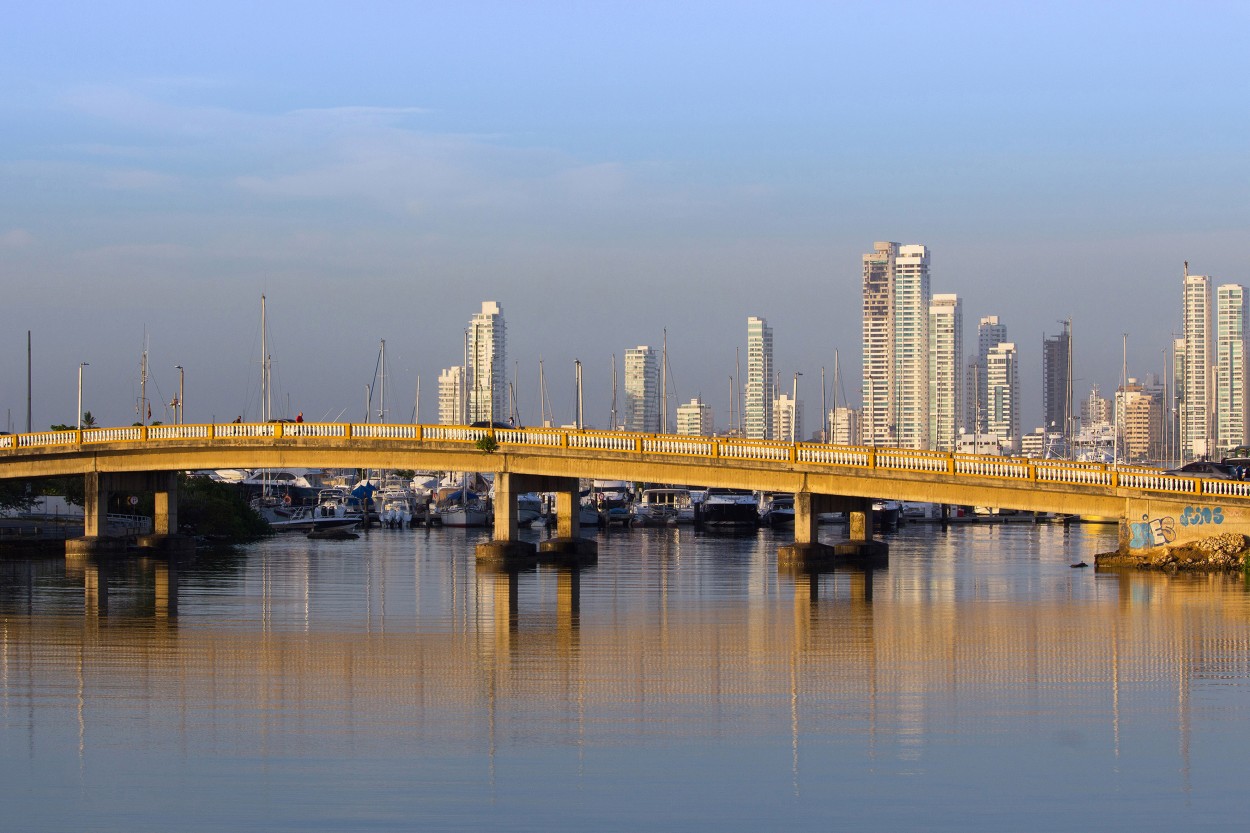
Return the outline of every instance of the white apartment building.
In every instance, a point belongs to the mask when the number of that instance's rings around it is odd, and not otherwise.
[[[829,421],[831,428],[831,443],[839,445],[861,445],[861,412],[857,409],[849,407],[838,407],[830,410]]]
[[[711,406],[702,402],[700,397],[696,397],[689,402],[678,406],[676,412],[677,434],[708,436],[714,434],[713,421],[713,414]]]
[[[461,425],[468,424],[465,415],[466,401],[464,383],[466,374],[464,366],[455,366],[442,370],[438,379],[438,415],[439,423],[445,425]]]
[[[1210,287],[1208,276],[1189,275],[1186,268],[1183,284],[1183,336],[1184,340],[1183,387],[1177,387],[1180,392],[1181,452],[1185,459],[1203,457],[1214,451],[1211,434]]]
[[[963,328],[962,311],[958,296],[954,294],[935,294],[929,308],[929,440],[933,449],[949,452],[955,450],[962,425],[963,398],[962,393],[963,355],[962,332]]]
[[[743,409],[744,435],[750,439],[771,439],[773,423],[772,413],[773,395],[773,335],[764,318],[751,316],[747,321],[747,381],[745,387],[745,401]]]
[[[625,391],[624,430],[650,433],[656,433],[660,430],[659,407],[659,367],[656,352],[648,346],[640,346],[626,350],[624,360],[624,387]]]
[[[1226,452],[1249,441],[1246,404],[1247,384],[1245,355],[1247,339],[1247,297],[1245,287],[1235,284],[1223,284],[1216,289],[1216,354],[1215,377],[1215,433],[1218,452]]]
[[[1003,342],[991,348],[987,356],[987,433],[996,437],[1006,453],[1018,452],[1020,436],[1019,400],[1018,389],[1018,361],[1015,343]]]
[[[900,245],[895,262],[895,399],[898,446],[906,448],[925,449],[930,447],[929,393],[929,316],[930,298],[929,251],[925,245]]]
[[[802,403],[795,400],[788,394],[782,393],[775,398],[772,404],[772,409],[774,421],[772,435],[773,439],[787,442],[804,441],[802,418]]]
[[[506,328],[500,305],[495,301],[482,302],[482,310],[471,318],[468,334],[468,422],[491,421],[505,422],[508,418],[506,371]]]
[[[894,242],[875,242],[873,252],[863,255],[862,296],[863,307],[862,322],[863,361],[862,387],[863,419],[863,442],[874,445],[896,446],[895,413],[895,273],[899,244]]]
[[[987,382],[987,361],[990,350],[999,344],[1008,341],[1006,325],[995,315],[981,317],[978,324],[978,351],[975,359],[969,362],[965,382],[965,430],[973,433],[987,431],[987,412],[989,397]]]

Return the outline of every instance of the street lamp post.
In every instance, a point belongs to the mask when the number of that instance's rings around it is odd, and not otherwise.
[[[77,404],[77,429],[81,431],[82,425],[82,417],[83,413],[82,402],[83,368],[90,365],[86,362],[80,362],[78,369]]]
[[[179,385],[178,404],[175,416],[177,424],[185,424],[184,384],[185,380],[184,376],[185,372],[183,366],[178,365],[174,368],[179,370]]]
[[[799,372],[795,372],[794,377],[792,399],[793,397],[790,425],[790,443],[796,442],[796,434],[798,414],[797,394],[798,378],[803,373]]]

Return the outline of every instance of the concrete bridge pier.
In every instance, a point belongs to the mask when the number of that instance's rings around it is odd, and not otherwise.
[[[839,563],[881,565],[888,559],[888,546],[875,538],[871,499],[817,494],[807,491],[797,491],[794,496],[795,516],[795,543],[778,549],[778,567],[786,569],[807,569],[824,567]],[[821,513],[844,511],[848,518],[848,539],[835,545],[821,544],[818,539],[818,517]]]
[[[500,472],[495,476],[495,511],[494,540],[477,545],[476,555],[478,560],[518,566],[539,562],[571,566],[591,564],[597,562],[597,542],[579,537],[579,482],[577,478],[529,475]],[[517,495],[535,491],[555,493],[556,499],[557,528],[555,537],[535,545],[518,539]]]
[[[194,551],[194,542],[191,538],[178,534],[177,495],[177,472],[106,473],[89,472],[84,475],[84,533],[83,537],[66,540],[66,555],[105,555],[125,552],[132,544],[127,538],[109,537],[108,532],[108,508],[110,495],[115,492],[150,492],[154,494],[154,512],[152,533],[136,536],[132,545],[155,555],[167,556],[186,554]]]

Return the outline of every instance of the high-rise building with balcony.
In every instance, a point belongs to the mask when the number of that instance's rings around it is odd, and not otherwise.
[[[506,328],[500,305],[496,302],[482,302],[481,311],[473,316],[469,324],[468,341],[469,366],[467,378],[469,422],[507,420],[506,347]]]
[[[937,294],[932,296],[929,312],[929,438],[932,449],[949,452],[955,450],[963,420],[962,377],[963,372],[962,311],[958,296],[953,294]]]
[[[773,332],[764,319],[752,316],[747,320],[747,381],[745,387],[745,401],[743,409],[744,435],[750,439],[771,439],[773,423],[772,416],[773,390]]]
[[[975,361],[969,363],[965,384],[967,407],[965,418],[967,431],[974,433],[987,431],[988,417],[989,389],[987,379],[987,363],[989,352],[998,344],[1007,342],[1007,330],[996,315],[981,317],[978,326],[978,350]]]
[[[873,252],[863,255],[862,296],[863,304],[862,327],[863,357],[862,392],[863,441],[868,444],[890,446],[897,445],[895,417],[895,265],[900,244],[893,242],[875,242]]]
[[[1190,459],[1206,456],[1214,451],[1211,433],[1210,280],[1207,276],[1189,275],[1187,265],[1183,281],[1183,336],[1185,345],[1183,357],[1183,387],[1177,387],[1180,392],[1181,451],[1183,458]]]
[[[465,376],[465,370],[463,366],[453,366],[442,371],[439,376],[438,383],[438,407],[439,423],[446,425],[464,425],[469,421],[465,419],[466,400],[464,384]]]
[[[930,447],[929,322],[930,295],[929,252],[926,246],[917,244],[900,245],[895,262],[895,357],[896,421],[899,447],[925,449]]]
[[[656,433],[660,430],[659,409],[659,369],[657,356],[654,350],[648,346],[643,345],[626,350],[624,358],[624,383],[625,393],[624,430],[650,433]]]
[[[1020,436],[1018,379],[1018,363],[1015,343],[1001,342],[988,351],[986,363],[987,395],[987,433],[996,436],[1005,452],[1018,451]]]
[[[839,445],[861,445],[861,412],[856,408],[841,406],[831,410],[829,415],[832,437],[832,443]]]
[[[1217,286],[1216,295],[1215,429],[1217,451],[1226,452],[1250,441],[1248,430],[1246,398],[1247,392],[1246,360],[1247,330],[1247,301],[1246,288],[1235,283]]]
[[[1072,431],[1072,348],[1071,321],[1064,321],[1062,333],[1043,337],[1043,431],[1067,435]]]
[[[703,402],[699,396],[689,402],[678,406],[676,410],[677,434],[709,436],[713,433],[713,415],[711,406]]]
[[[774,421],[772,433],[773,439],[788,442],[803,441],[802,408],[801,403],[792,398],[791,394],[781,393],[775,399],[772,406],[773,417]]]

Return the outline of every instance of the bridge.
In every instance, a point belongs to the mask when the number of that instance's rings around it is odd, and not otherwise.
[[[845,510],[850,520],[847,552],[880,552],[872,526],[871,501],[887,499],[1119,518],[1121,547],[1134,550],[1198,539],[1221,532],[1250,533],[1250,482],[1193,478],[1149,468],[887,448],[611,431],[364,423],[272,422],[111,427],[0,435],[0,479],[83,475],[86,484],[84,545],[89,551],[101,538],[110,491],[152,492],[155,496],[155,537],[177,534],[176,472],[208,469],[283,467],[399,469],[489,472],[495,474],[495,539],[478,556],[504,559],[527,556],[532,545],[518,539],[516,496],[533,490],[556,493],[557,537],[543,546],[575,554],[594,546],[577,540],[578,478],[690,484],[795,493],[795,546],[782,548],[781,557],[799,562],[831,554],[817,539],[817,515]]]

